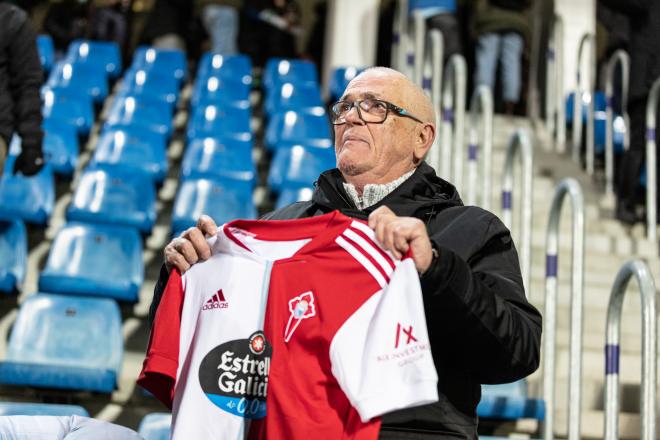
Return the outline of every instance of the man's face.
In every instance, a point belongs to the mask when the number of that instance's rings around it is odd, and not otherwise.
[[[352,108],[346,118],[346,123],[334,127],[337,166],[345,177],[354,176],[368,177],[369,183],[387,183],[401,176],[408,169],[413,160],[415,132],[417,122],[409,118],[396,116],[391,110],[383,124],[362,122],[357,112],[357,108]],[[367,72],[351,81],[344,93],[342,99],[350,102],[370,98],[388,101],[414,113],[414,109],[407,108],[407,103],[403,97],[406,89],[399,79],[383,75],[371,74]]]

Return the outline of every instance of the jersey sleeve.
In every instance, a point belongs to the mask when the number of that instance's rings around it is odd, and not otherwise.
[[[175,269],[171,273],[153,322],[147,350],[147,354],[137,383],[152,394],[171,409],[173,400],[178,366],[181,316],[184,299],[184,291],[182,279],[179,271]]]
[[[438,401],[437,386],[437,376],[430,348],[419,279],[412,258],[405,258],[395,268],[388,284],[380,291],[370,297],[338,330],[330,345],[330,358],[334,376],[364,423],[372,418],[395,410]]]

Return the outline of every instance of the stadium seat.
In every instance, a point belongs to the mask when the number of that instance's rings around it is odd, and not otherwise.
[[[331,99],[334,101],[339,99],[342,95],[348,84],[352,79],[364,70],[363,68],[349,67],[337,67],[333,72],[330,82],[330,86],[329,87]]]
[[[250,107],[249,95],[250,91],[249,85],[246,85],[234,79],[228,78],[221,78],[216,76],[212,76],[205,79],[198,79],[194,85],[191,100],[191,106],[193,109],[201,106],[212,105],[222,105],[233,104],[242,107]]]
[[[456,14],[456,0],[411,0],[408,5],[409,12],[419,9],[424,9],[428,8],[432,9],[434,14],[445,13]]]
[[[329,169],[335,168],[336,164],[334,150],[308,149],[300,145],[296,145],[289,147],[279,147],[277,148],[272,161],[268,178],[268,184],[272,191],[278,193],[286,188],[293,189],[307,188],[311,187],[321,173]]]
[[[190,140],[197,138],[212,137],[220,137],[226,139],[234,139],[245,142],[252,142],[252,133],[250,124],[251,114],[249,106],[232,104],[225,105],[209,105],[196,108],[193,110],[188,123],[187,134],[187,139]]]
[[[155,105],[155,100],[132,95],[130,96],[116,96],[113,101],[104,128],[119,128],[134,127],[159,133],[169,138],[172,132],[173,116],[171,111],[163,111],[162,105]]]
[[[565,114],[567,126],[572,128],[573,116],[573,110],[575,95],[574,91],[567,96]],[[606,98],[603,92],[597,91],[595,92],[594,109],[595,112],[606,110]],[[589,94],[583,92],[582,99],[582,120],[583,124],[586,124],[587,118],[589,99]]]
[[[147,71],[142,69],[138,70],[132,69],[125,73],[121,80],[121,84],[117,92],[126,96],[133,96],[155,100],[157,102],[167,102],[173,110],[179,97],[179,82],[173,77],[154,70]]]
[[[89,417],[88,411],[82,407],[77,405],[54,404],[38,403],[10,402],[0,402],[0,416],[9,416],[22,415],[37,416],[70,416],[75,415]]]
[[[12,292],[20,286],[23,282],[26,274],[28,245],[27,240],[27,233],[24,223],[19,219],[5,219],[0,221],[0,291],[5,292]]]
[[[81,176],[70,205],[67,210],[66,215],[68,220],[95,223],[107,223],[134,227],[146,234],[150,233],[156,218],[156,195],[153,181],[148,175],[116,167],[108,170],[88,168]]]
[[[321,90],[317,84],[306,83],[298,85],[291,83],[282,83],[269,90],[266,94],[264,105],[264,110],[267,116],[279,111],[292,110],[304,110],[318,108],[323,108],[324,104],[321,97]]]
[[[313,193],[314,189],[311,187],[305,187],[301,188],[284,188],[279,195],[277,199],[276,208],[277,209],[287,206],[296,202],[302,201],[306,201],[311,200]]]
[[[315,64],[310,61],[293,59],[271,58],[266,63],[263,74],[263,85],[266,90],[271,90],[276,86],[282,83],[288,82],[296,84],[310,83],[318,85],[318,78]]]
[[[200,178],[184,180],[180,185],[174,204],[172,219],[172,229],[175,235],[190,227],[195,225],[201,214],[206,214],[213,218],[218,225],[237,218],[248,219],[256,218],[256,210],[252,198],[252,185],[238,181],[220,181],[216,179]]]
[[[329,120],[323,108],[320,107],[315,109],[309,110],[295,111],[291,110],[273,113],[268,122],[265,133],[265,144],[268,150],[273,151],[277,145],[284,144],[301,144],[306,147],[321,148],[332,148],[332,141]]]
[[[514,420],[525,418],[539,420],[543,420],[545,415],[545,407],[543,399],[536,399],[528,397],[526,380],[525,379],[511,383],[495,385],[482,385],[482,397],[477,409],[478,416],[483,419]]]
[[[20,307],[9,340],[6,359],[0,363],[0,383],[19,386],[91,391],[109,393],[116,389],[123,356],[123,342],[120,311],[116,302],[109,299],[76,297],[43,293],[30,295]]]
[[[245,55],[232,55],[226,56],[215,53],[205,52],[198,63],[197,80],[204,81],[213,76],[223,79],[233,79],[238,81],[251,88],[253,80],[252,75],[252,63],[249,57]]]
[[[52,122],[56,125],[69,125],[75,127],[78,133],[83,136],[88,135],[94,121],[94,109],[92,99],[88,96],[82,94],[76,93],[70,89],[52,88],[42,88],[42,95],[43,100],[42,113],[45,122]]]
[[[43,150],[45,159],[50,165],[56,174],[71,176],[74,171],[78,161],[79,151],[79,145],[76,127],[71,125],[59,123],[52,119],[48,119],[43,122],[44,135],[43,144]]]
[[[0,182],[0,218],[20,218],[29,223],[44,225],[48,222],[54,208],[55,196],[55,189],[53,170],[48,164],[36,175],[27,177],[20,174],[16,175],[12,174],[12,170],[16,155],[10,154],[5,163],[5,169]]]
[[[79,39],[70,43],[67,50],[66,61],[79,64],[86,64],[103,67],[109,78],[114,79],[120,75],[122,69],[120,48],[117,43],[108,41],[101,41],[83,40]]]
[[[181,177],[188,178],[207,177],[223,179],[227,178],[237,180],[249,182],[254,186],[256,179],[256,169],[252,157],[252,143],[230,139],[226,140],[208,137],[201,139],[193,139],[187,147],[181,165]]]
[[[39,277],[39,289],[48,292],[109,297],[124,301],[137,301],[139,289],[144,279],[141,238],[136,228],[114,225],[88,224],[76,222],[68,222],[57,234],[51,247],[46,266]]]
[[[144,46],[140,46],[135,51],[131,67],[138,69],[143,69],[149,71],[155,71],[164,74],[171,75],[181,83],[187,78],[187,62],[185,52],[177,49],[166,49]]]
[[[42,34],[37,36],[37,47],[41,64],[43,69],[45,73],[48,73],[52,67],[54,61],[55,55],[54,47],[52,37],[46,34]]]
[[[152,413],[145,416],[140,423],[138,430],[138,434],[145,440],[169,440],[170,436],[171,422],[171,413]]]
[[[108,95],[108,83],[105,70],[100,66],[93,64],[81,64],[66,62],[58,62],[50,73],[47,81],[45,85],[52,88],[73,89],[73,93],[83,93],[91,97],[95,103],[102,103]]]
[[[90,164],[107,169],[116,168],[141,172],[147,174],[157,183],[162,182],[167,174],[168,166],[166,154],[166,139],[159,133],[132,127],[121,128],[104,130],[99,138],[95,151]]]

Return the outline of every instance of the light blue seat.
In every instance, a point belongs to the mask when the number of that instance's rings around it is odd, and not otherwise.
[[[140,423],[138,430],[138,434],[145,440],[170,440],[171,418],[171,413],[152,413],[145,416]]]
[[[96,223],[104,223],[128,226],[136,228],[145,234],[149,234],[156,220],[156,197],[154,183],[150,176],[142,173],[136,173],[130,169],[126,170],[116,167],[109,170],[89,168],[82,173],[71,203],[68,208],[66,214],[68,220]]]
[[[86,40],[78,39],[69,44],[65,58],[68,62],[80,64],[88,64],[96,66],[102,66],[109,78],[115,79],[120,75],[122,68],[120,48],[116,42],[104,41]]]
[[[115,301],[102,298],[86,298],[43,293],[30,295],[20,307],[17,318],[10,335],[6,359],[0,363],[0,383],[18,386],[80,390],[110,393],[116,388],[123,358],[123,341],[120,311]]]
[[[158,133],[134,127],[126,127],[104,130],[99,139],[90,165],[108,169],[119,168],[124,170],[143,173],[151,177],[154,182],[162,182],[167,174],[168,166],[166,154],[166,141],[164,136]]]
[[[277,199],[276,208],[277,209],[287,206],[296,202],[305,201],[311,200],[313,193],[314,189],[311,187],[303,187],[301,188],[284,188],[280,193]]]
[[[322,108],[324,104],[321,95],[321,91],[318,85],[311,83],[296,84],[286,82],[273,87],[267,91],[264,107],[267,116],[279,111],[292,110],[299,110],[312,109],[320,107]]]
[[[13,416],[17,415],[40,416],[70,416],[75,415],[89,417],[88,411],[84,408],[78,405],[53,404],[39,403],[9,402],[0,402],[0,416]]]
[[[26,227],[20,219],[6,219],[0,221],[0,291],[5,292],[12,292],[20,286],[23,282],[25,277],[27,264],[27,252],[28,248]]]
[[[58,123],[51,119],[46,119],[43,124],[44,133],[43,146],[43,150],[45,159],[50,165],[55,173],[68,176],[72,175],[78,162],[79,152],[79,145],[76,127],[71,125]]]
[[[566,99],[566,109],[565,114],[567,126],[572,127],[573,119],[573,112],[575,93],[571,91]],[[597,112],[606,110],[606,98],[604,92],[596,91],[594,95],[594,111]],[[587,123],[588,103],[588,94],[583,93],[582,98],[582,119],[583,125]]]
[[[250,219],[256,218],[257,214],[252,198],[252,184],[238,181],[221,180],[205,178],[184,180],[180,185],[173,208],[172,221],[172,229],[175,235],[188,228],[195,225],[201,214],[206,214],[213,218],[218,225],[237,218]]]
[[[132,95],[130,96],[118,96],[114,99],[105,124],[105,128],[117,128],[134,127],[152,131],[159,133],[169,138],[172,132],[173,116],[171,110],[163,111],[163,106],[152,99]]]
[[[20,218],[29,223],[44,225],[48,222],[54,208],[55,196],[55,188],[53,170],[47,163],[38,174],[27,177],[21,174],[13,175],[12,170],[16,155],[10,154],[6,160],[4,172],[0,180],[0,217],[5,218],[11,217]]]
[[[91,97],[77,92],[71,89],[53,88],[44,87],[42,90],[42,96],[43,100],[42,111],[44,122],[52,122],[56,125],[67,125],[75,127],[78,133],[83,136],[88,134],[94,122],[94,109]]]
[[[364,70],[364,68],[359,68],[351,66],[352,67],[338,67],[334,69],[330,82],[329,90],[332,100],[338,100],[343,94],[350,81]]]
[[[290,110],[279,112],[272,114],[268,122],[265,133],[265,144],[267,149],[271,151],[275,150],[276,146],[282,144],[301,144],[311,148],[323,148],[328,149],[332,148],[332,140],[329,120],[323,107],[318,108],[298,111]]]
[[[194,85],[191,100],[191,105],[192,109],[202,106],[215,104],[220,105],[234,104],[243,107],[249,107],[250,103],[249,99],[250,87],[235,79],[231,78],[224,78],[216,76],[211,76],[204,79],[198,78]]]
[[[280,147],[276,149],[271,165],[268,180],[269,187],[277,194],[286,188],[295,189],[311,187],[321,173],[329,169],[335,168],[336,161],[335,160],[334,151],[330,150],[313,149],[304,148],[301,144],[288,147]]]
[[[187,147],[181,165],[181,177],[188,178],[207,177],[223,179],[227,178],[237,180],[249,182],[254,186],[256,179],[256,169],[252,157],[252,143],[232,139],[209,138],[193,139]]]
[[[233,79],[251,88],[253,80],[252,75],[252,62],[248,56],[239,54],[227,56],[215,53],[207,52],[202,55],[198,65],[197,79],[204,81],[210,77],[215,76],[224,79]]]
[[[121,84],[117,92],[123,95],[150,98],[158,102],[165,102],[169,104],[171,108],[174,108],[179,96],[179,82],[173,77],[169,75],[160,73],[156,70],[131,69],[124,74],[121,80]]]
[[[195,108],[192,112],[187,129],[187,139],[190,140],[197,138],[212,137],[220,137],[226,139],[236,139],[245,142],[252,142],[252,135],[250,123],[251,115],[249,106],[232,104],[224,104],[222,105],[211,105]]]
[[[177,79],[179,82],[183,82],[187,77],[187,62],[185,53],[177,49],[165,49],[146,46],[140,46],[135,51],[131,67],[138,69],[150,70],[156,71],[162,74],[170,75]]]
[[[494,385],[482,385],[482,395],[481,400],[477,408],[477,415],[483,419],[515,420],[525,418],[529,418],[539,420],[544,420],[545,412],[544,400],[540,399],[528,398],[527,385],[525,379],[511,383]]]
[[[55,57],[55,53],[54,48],[53,41],[51,36],[47,34],[41,34],[37,36],[37,47],[41,64],[45,73],[49,72],[52,67]]]
[[[73,89],[75,93],[83,93],[89,96],[97,103],[101,103],[108,95],[108,83],[105,70],[102,66],[91,64],[80,64],[63,61],[57,63],[51,71],[45,86],[54,88]]]
[[[270,90],[277,85],[286,82],[297,84],[306,83],[314,83],[318,84],[318,77],[315,64],[309,61],[293,59],[271,58],[265,64],[263,76],[263,85],[266,90]]]
[[[57,234],[50,251],[46,265],[39,278],[39,289],[46,292],[108,297],[124,301],[137,301],[139,289],[142,284],[144,277],[142,254],[142,241],[137,229],[118,225],[90,224],[69,221]]]

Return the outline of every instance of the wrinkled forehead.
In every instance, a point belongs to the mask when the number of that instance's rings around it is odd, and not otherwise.
[[[397,78],[387,77],[383,75],[378,75],[362,74],[352,80],[348,85],[343,94],[341,99],[351,101],[368,98],[385,100],[395,103],[401,103],[402,94],[404,86]]]

